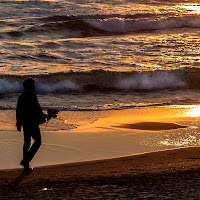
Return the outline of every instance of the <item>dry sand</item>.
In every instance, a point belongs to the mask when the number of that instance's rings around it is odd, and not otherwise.
[[[36,168],[32,173],[23,173],[22,169],[8,170],[0,171],[0,199],[77,199],[162,199],[199,199],[200,195],[200,191],[199,187],[200,183],[200,147],[192,147],[143,154],[117,158],[84,162],[43,167]]]

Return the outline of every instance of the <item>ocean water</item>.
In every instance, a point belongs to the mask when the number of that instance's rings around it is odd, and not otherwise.
[[[37,80],[36,90],[40,104],[44,110],[48,108],[57,108],[61,111],[90,111],[113,110],[142,107],[172,105],[195,105],[200,103],[200,55],[200,5],[199,1],[190,0],[104,0],[10,0],[0,2],[0,96],[1,100],[0,109],[6,111],[14,111],[16,107],[17,97],[23,90],[21,83],[26,76],[33,76]]]

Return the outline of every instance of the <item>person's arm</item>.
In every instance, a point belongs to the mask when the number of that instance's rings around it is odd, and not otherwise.
[[[47,117],[48,116],[44,113],[43,112],[41,107],[38,101],[37,96],[34,97],[36,97],[35,101],[36,105],[36,109],[39,117],[40,116],[42,119],[46,119]]]
[[[16,123],[17,129],[20,133],[21,131],[21,127],[23,124],[23,103],[20,95],[18,98],[16,113],[16,118],[17,122]]]

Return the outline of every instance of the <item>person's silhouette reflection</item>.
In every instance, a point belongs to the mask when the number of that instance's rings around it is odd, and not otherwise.
[[[38,102],[36,94],[34,93],[35,89],[35,81],[33,78],[29,77],[25,79],[24,79],[23,83],[24,91],[18,98],[18,100],[16,112],[16,117],[17,121],[16,125],[19,132],[21,132],[21,127],[23,127],[24,136],[23,157],[22,161],[19,163],[24,167],[24,171],[31,171],[34,169],[29,166],[29,163],[32,159],[38,150],[41,144],[41,137],[40,132],[39,125],[45,122],[47,117],[47,115],[43,113],[41,108]],[[31,145],[31,136],[34,140],[34,142],[32,146]]]

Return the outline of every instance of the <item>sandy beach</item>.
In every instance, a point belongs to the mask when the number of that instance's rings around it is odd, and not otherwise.
[[[2,158],[0,176],[0,199],[198,199],[200,194],[199,189],[200,149],[198,146],[199,119],[195,114],[199,110],[195,107],[188,106],[184,108],[165,107],[161,108],[135,109],[97,113],[90,116],[90,112],[86,112],[78,113],[74,112],[60,113],[59,118],[66,119],[69,126],[72,120],[80,125],[67,131],[48,131],[47,128],[52,128],[54,123],[41,127],[43,135],[43,145],[31,164],[36,167],[32,173],[24,173],[19,164],[21,154],[20,150],[21,146],[16,144],[23,137],[14,131],[10,131],[8,127],[1,131],[2,140],[1,145],[10,138],[16,142],[14,147],[11,145],[3,148],[9,148],[10,151],[1,150],[1,156]],[[17,151],[13,155],[11,149],[17,146]]]
[[[22,169],[8,170],[4,170],[0,171],[1,190],[0,191],[1,199],[198,199],[200,194],[199,188],[200,172],[199,174],[200,164],[199,159],[200,147],[191,147],[143,154],[118,158],[92,161],[43,167],[36,167],[32,173],[23,173]]]
[[[193,117],[190,113],[195,111],[196,107],[174,107],[167,106],[159,108],[146,108],[90,112],[83,111],[79,112],[68,111],[64,112],[59,112],[58,117],[47,124],[41,125],[42,143],[41,147],[31,163],[34,166],[43,166],[78,162],[112,158],[131,155],[177,148],[181,147],[198,146],[199,142],[199,122],[198,117]],[[1,118],[5,120],[0,124],[1,128],[0,133],[0,169],[12,169],[21,167],[19,164],[22,157],[23,137],[23,133],[17,132],[15,125],[15,111],[5,111],[1,113]]]

